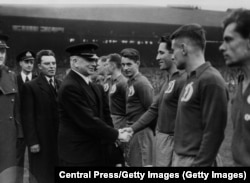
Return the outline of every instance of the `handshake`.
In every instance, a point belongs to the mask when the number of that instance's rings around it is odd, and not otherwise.
[[[132,128],[130,127],[126,127],[122,129],[117,130],[119,131],[118,140],[120,140],[120,142],[129,142],[132,137],[134,132]]]

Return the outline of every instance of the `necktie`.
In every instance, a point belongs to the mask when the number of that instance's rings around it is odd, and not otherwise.
[[[29,81],[28,75],[27,77],[26,75],[25,83]]]
[[[54,90],[55,88],[53,82],[53,80],[51,79],[49,81],[50,85]]]
[[[52,79],[50,79],[49,82],[49,84],[54,94],[56,95],[57,91],[56,92],[56,88]]]

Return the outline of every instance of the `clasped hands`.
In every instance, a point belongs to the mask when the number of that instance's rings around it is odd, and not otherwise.
[[[126,127],[122,129],[117,130],[119,131],[119,134],[118,139],[122,142],[129,142],[132,137],[134,132],[132,128],[130,127]]]

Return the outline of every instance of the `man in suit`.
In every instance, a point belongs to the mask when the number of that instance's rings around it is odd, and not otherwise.
[[[21,110],[23,126],[25,141],[27,144],[29,151],[29,160],[30,170],[36,180],[40,183],[45,183],[54,182],[54,169],[58,162],[57,140],[58,130],[58,123],[59,121],[57,109],[57,90],[59,86],[60,82],[55,78],[56,70],[56,61],[55,54],[50,50],[40,50],[36,56],[36,60],[40,74],[37,78],[31,81],[24,84],[22,90]],[[31,178],[30,177],[31,182],[35,181]]]
[[[17,134],[16,127],[16,122],[18,121],[16,117],[16,107],[17,107],[16,103],[17,87],[16,77],[14,72],[10,71],[6,65],[5,66],[7,51],[8,47],[6,43],[8,39],[7,35],[0,34],[0,182],[4,182],[13,183],[15,182],[16,172],[15,165],[16,167],[16,132]]]
[[[102,87],[90,82],[90,77],[95,71],[97,57],[94,51],[99,47],[95,44],[78,44],[67,48],[66,50],[70,55],[70,62],[71,70],[64,80],[58,93],[60,121],[59,130],[59,155],[61,162],[61,166],[113,166],[119,163],[112,160],[112,148],[107,148],[112,146],[117,139],[121,139],[125,137],[126,133],[121,133],[117,130],[113,128],[112,120],[110,114],[106,96]]]
[[[35,57],[35,53],[33,51],[29,50],[24,50],[26,51],[23,51],[17,55],[16,59],[19,64],[21,68],[21,72],[17,75],[17,80],[19,95],[22,91],[22,88],[23,84],[29,81],[30,81],[36,77],[36,75],[32,73],[34,66]],[[17,181],[18,183],[22,183],[23,182],[24,166],[24,156],[26,147],[24,139],[22,126],[21,123],[18,123],[17,126],[17,164],[18,168],[17,173]]]

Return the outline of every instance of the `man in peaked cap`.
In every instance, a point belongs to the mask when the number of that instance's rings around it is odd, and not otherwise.
[[[22,51],[16,58],[16,59],[19,64],[21,68],[21,72],[20,73],[17,77],[19,92],[21,89],[21,87],[23,83],[30,81],[36,77],[36,75],[32,73],[34,67],[35,57],[35,53],[33,51],[29,50],[24,50],[26,51]]]
[[[6,43],[8,39],[7,35],[0,34],[0,150],[0,182],[15,182],[16,173],[16,169],[14,168],[16,165],[16,126],[15,122],[18,121],[17,109],[18,106],[16,102],[17,88],[16,78],[14,72],[10,71],[5,65],[7,52],[7,48],[9,48]]]
[[[90,82],[90,77],[95,71],[97,57],[95,51],[99,46],[95,44],[80,44],[69,47],[65,50],[70,54],[70,62],[71,70],[64,80],[59,90],[58,96],[60,121],[59,130],[59,156],[61,160],[61,166],[115,166],[116,162],[112,162],[112,155],[108,154],[108,150],[107,147],[112,144],[118,139],[123,139],[127,133],[121,133],[117,130],[113,128],[112,120],[110,114],[107,99],[101,86],[94,84]]]
[[[36,77],[38,77],[33,73],[32,73],[34,66],[35,57],[35,53],[32,51],[30,50],[26,50],[17,55],[16,59],[19,64],[21,68],[21,72],[17,75],[17,79],[18,89],[19,93],[21,93],[23,84],[29,81],[30,81]],[[23,178],[24,168],[23,170],[24,164],[24,157],[26,146],[24,140],[23,131],[21,123],[20,122],[17,126],[18,135],[17,136],[17,164],[18,168],[17,175],[17,182],[21,183],[23,182]]]

